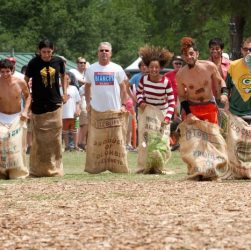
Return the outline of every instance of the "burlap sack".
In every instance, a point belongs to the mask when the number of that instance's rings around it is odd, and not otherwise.
[[[218,118],[218,123],[220,127],[220,131],[224,139],[226,139],[227,135],[228,127],[228,115],[225,111],[224,109],[220,108],[219,107]]]
[[[30,176],[37,177],[63,176],[62,149],[62,108],[58,108],[58,109],[52,112],[48,112],[43,114],[32,114],[33,137],[32,141],[32,145],[30,157]]]
[[[27,129],[26,122],[21,121],[19,116],[10,126],[0,123],[0,152],[1,156],[0,161],[0,178],[7,179],[12,179],[25,178],[28,174],[28,169],[26,165],[26,157],[25,153]]]
[[[113,111],[99,112],[92,109],[90,113],[90,117],[88,128],[88,138],[86,156],[85,171],[89,173],[96,174],[107,170],[116,173],[128,173],[127,151],[125,147],[126,143],[126,138],[128,123],[128,112]]]
[[[194,122],[190,124],[186,121],[182,122],[179,126],[180,134],[180,151],[182,159],[187,165],[188,171],[188,178],[193,179],[206,179],[210,180],[215,179],[219,177],[223,177],[227,173],[228,169],[228,160],[225,140],[221,135],[219,126],[208,122],[199,120]]]
[[[164,120],[164,116],[162,112],[157,108],[151,105],[147,105],[143,113],[141,109],[139,109],[138,120],[138,124],[139,144],[138,149],[137,168],[136,173],[155,174],[159,174],[163,172],[171,155],[170,146],[170,125],[161,126],[161,124]]]
[[[227,141],[228,149],[229,165],[232,172],[234,178],[251,178],[251,125],[249,125],[241,118],[231,114],[229,114],[228,133],[226,141]]]

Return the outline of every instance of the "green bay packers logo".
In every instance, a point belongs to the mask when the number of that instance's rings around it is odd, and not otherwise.
[[[241,96],[244,101],[248,101],[251,95],[251,74],[246,74],[244,75],[239,78],[238,85],[238,90]]]

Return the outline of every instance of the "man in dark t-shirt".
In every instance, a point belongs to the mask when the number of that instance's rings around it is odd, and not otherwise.
[[[62,98],[60,93],[59,78],[63,76],[65,72],[65,68],[63,60],[59,57],[55,56],[51,56],[50,61],[44,61],[42,57],[38,55],[29,62],[26,72],[26,77],[32,78],[32,103],[31,108],[32,112],[36,114],[40,114],[53,111],[60,107],[62,103]]]
[[[27,83],[32,79],[32,85],[31,89],[32,95],[31,109],[32,113],[33,135],[33,139],[30,160],[30,175],[38,177],[47,176],[59,176],[63,175],[61,135],[62,131],[62,102],[66,102],[65,87],[66,83],[65,78],[65,65],[62,58],[53,55],[54,47],[53,43],[46,39],[40,42],[38,48],[39,54],[29,61],[25,75],[25,79]],[[60,78],[63,91],[63,97],[60,93]]]

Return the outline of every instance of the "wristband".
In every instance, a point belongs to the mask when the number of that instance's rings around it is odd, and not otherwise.
[[[221,90],[221,94],[224,95],[228,96],[228,91],[227,87],[222,87]]]
[[[182,109],[186,112],[187,115],[191,113],[191,111],[189,107],[189,102],[187,101],[182,101],[181,104]]]

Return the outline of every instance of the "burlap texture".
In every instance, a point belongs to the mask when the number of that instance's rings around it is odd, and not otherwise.
[[[58,109],[52,112],[48,112],[43,114],[32,114],[33,137],[32,141],[32,145],[30,159],[30,176],[40,177],[63,176],[62,149],[62,108],[58,108]]]
[[[146,174],[151,173],[155,174],[161,173],[167,165],[167,163],[171,155],[170,146],[170,125],[161,126],[161,124],[164,120],[164,116],[162,112],[157,108],[151,105],[147,105],[143,112],[139,108],[138,119],[138,128],[139,144],[138,149],[137,168],[136,172],[140,173],[141,172]]]
[[[228,149],[229,165],[232,172],[234,178],[251,178],[251,125],[249,125],[241,118],[231,114],[229,114],[228,132],[226,142],[227,140]]]
[[[224,139],[226,139],[227,135],[228,127],[228,115],[225,111],[224,109],[220,108],[219,107],[218,118],[218,123],[220,127],[220,131]]]
[[[0,152],[1,156],[0,161],[0,178],[7,179],[12,179],[25,178],[28,174],[28,169],[26,165],[26,157],[25,153],[27,129],[26,122],[21,121],[19,116],[11,125],[7,125],[0,123]]]
[[[98,112],[92,109],[90,113],[88,129],[88,137],[86,157],[85,171],[89,173],[96,174],[107,170],[116,173],[128,173],[127,151],[125,146],[126,142],[126,138],[128,123],[128,117],[129,113],[127,112],[114,111]]]
[[[228,160],[225,140],[220,133],[220,129],[218,125],[203,121],[199,120],[189,124],[186,120],[179,125],[180,135],[180,151],[182,159],[187,165],[188,171],[188,178],[194,178],[198,176],[207,179],[214,179],[219,177],[223,177],[228,171]]]

